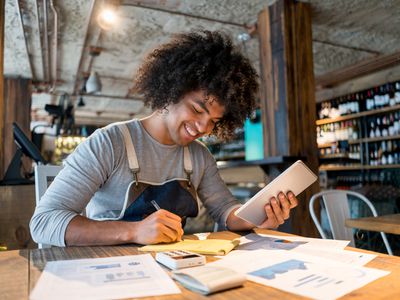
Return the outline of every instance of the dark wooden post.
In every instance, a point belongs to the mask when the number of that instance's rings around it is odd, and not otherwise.
[[[264,156],[301,156],[306,158],[306,164],[318,175],[318,162],[315,125],[316,117],[316,111],[312,47],[311,14],[311,8],[309,4],[290,0],[279,0],[260,13],[258,19],[258,30],[260,41],[261,78],[261,105],[264,128]],[[308,203],[312,194],[319,191],[319,184],[314,184],[301,198],[298,206],[291,218],[292,233],[308,236],[318,236],[309,214]]]

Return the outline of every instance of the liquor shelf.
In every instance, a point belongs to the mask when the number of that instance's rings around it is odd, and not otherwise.
[[[316,121],[316,125],[321,125],[339,122],[349,120],[355,119],[363,117],[368,116],[390,112],[400,110],[400,105],[393,105],[395,106],[386,107],[378,109],[360,112],[361,113],[347,114],[349,115],[340,116],[336,118],[330,118],[320,119]]]

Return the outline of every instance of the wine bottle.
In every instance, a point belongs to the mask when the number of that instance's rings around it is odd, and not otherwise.
[[[400,81],[397,81],[395,84],[395,100],[396,104],[400,104]]]
[[[375,137],[381,137],[381,122],[379,117],[377,117],[376,120],[375,135]]]
[[[381,133],[382,137],[387,137],[388,135],[388,121],[386,116],[385,114],[382,118],[382,122]]]
[[[374,138],[375,136],[375,122],[373,121],[371,121],[370,126],[369,136],[370,138]]]

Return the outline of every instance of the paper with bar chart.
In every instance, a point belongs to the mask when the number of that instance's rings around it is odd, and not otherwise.
[[[240,238],[240,245],[235,248],[235,251],[230,252],[228,255],[236,255],[238,251],[249,251],[263,249],[272,251],[277,250],[286,250],[294,252],[302,253],[332,260],[343,263],[346,263],[354,265],[363,266],[378,255],[373,254],[347,250],[343,249],[348,245],[349,241],[310,238],[293,236],[283,236],[251,233]]]
[[[57,261],[48,262],[43,272],[30,296],[31,300],[39,299],[43,300],[48,299],[116,299],[163,295],[180,293],[180,289],[176,285],[163,269],[158,265],[150,254],[138,255],[101,258]]]
[[[322,299],[326,300],[338,298],[379,278],[390,273],[385,271],[342,263],[309,255],[283,250],[270,251],[261,249],[252,251],[241,251],[233,255],[229,255],[215,262],[211,263],[220,266],[229,267],[239,272],[245,273],[248,280],[314,299]]]

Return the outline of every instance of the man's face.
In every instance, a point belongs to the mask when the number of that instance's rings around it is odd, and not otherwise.
[[[225,111],[225,107],[219,104],[214,96],[209,95],[207,99],[203,90],[188,93],[182,97],[181,101],[176,104],[172,104],[167,107],[168,113],[165,117],[164,121],[166,126],[168,144],[177,144],[183,146],[188,145],[189,143],[202,136],[211,133],[214,128],[216,123],[223,117]]]

